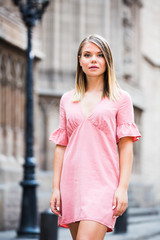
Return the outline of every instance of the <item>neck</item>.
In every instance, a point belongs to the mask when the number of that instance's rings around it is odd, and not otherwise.
[[[95,77],[91,77],[87,76],[87,87],[86,91],[91,91],[89,92],[94,91],[103,91],[104,82],[103,81],[103,76]]]

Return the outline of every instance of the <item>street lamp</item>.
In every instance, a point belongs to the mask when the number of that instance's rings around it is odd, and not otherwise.
[[[20,183],[23,189],[22,198],[20,225],[17,233],[19,237],[38,238],[40,231],[38,220],[37,202],[36,193],[36,187],[38,186],[38,182],[35,179],[35,163],[33,147],[33,135],[34,137],[33,130],[33,60],[34,58],[32,50],[32,29],[35,25],[38,20],[41,19],[44,12],[49,3],[49,0],[12,0],[15,5],[19,7],[21,14],[23,20],[27,28],[28,35],[27,58],[26,81],[26,114],[25,137],[25,162],[23,166],[24,168],[24,177],[22,182]]]

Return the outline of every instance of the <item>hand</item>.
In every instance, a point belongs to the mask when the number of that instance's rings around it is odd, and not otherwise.
[[[61,216],[60,201],[60,190],[58,189],[54,189],[56,190],[53,190],[50,201],[50,205],[51,211],[55,214],[59,216]]]
[[[113,217],[118,217],[120,216],[126,211],[128,203],[128,194],[126,189],[119,187],[118,187],[116,191],[114,196],[113,205],[112,209],[116,209],[115,210]]]

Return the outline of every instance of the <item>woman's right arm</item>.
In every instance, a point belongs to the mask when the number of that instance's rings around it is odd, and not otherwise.
[[[54,157],[53,174],[53,189],[50,201],[50,205],[51,211],[57,215],[61,216],[60,201],[60,181],[62,168],[63,162],[64,154],[66,147],[61,145],[56,145],[54,153]]]

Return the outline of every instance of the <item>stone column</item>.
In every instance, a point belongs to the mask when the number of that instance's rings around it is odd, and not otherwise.
[[[79,20],[80,24],[79,28],[79,32],[80,38],[84,39],[83,38],[85,37],[86,31],[86,0],[81,0],[80,3],[80,7]]]
[[[42,119],[42,123],[41,121],[42,126],[40,136],[44,136],[40,139],[39,140],[39,145],[40,147],[39,151],[40,155],[39,157],[40,161],[39,163],[42,170],[52,170],[53,166],[53,155],[52,153],[52,158],[51,160],[51,156],[49,148],[49,137],[51,133],[51,130],[49,129],[53,129],[53,130],[58,127],[58,124],[54,124],[55,122],[57,123],[58,118],[58,114],[59,98],[50,97],[44,96],[41,95],[39,99],[40,113]],[[51,119],[52,121],[52,127],[51,124]],[[52,148],[53,150],[53,146],[52,144]]]
[[[16,113],[16,131],[17,139],[16,152],[16,156],[18,161],[21,161],[21,158],[24,157],[24,124],[22,121],[23,118],[24,120],[25,111],[24,98],[25,92],[22,90],[25,88],[24,85],[24,79],[22,79],[22,77],[25,78],[25,77],[23,74],[24,69],[24,64],[21,63],[23,63],[22,60],[19,59],[16,64],[16,102],[17,106]]]
[[[54,8],[53,6],[54,11],[53,26],[54,32],[57,34],[55,34],[53,39],[54,39],[53,49],[54,57],[52,60],[53,62],[53,67],[55,70],[59,70],[60,69],[61,47],[61,37],[60,39],[61,35],[60,33],[61,29],[60,22],[61,17],[60,10],[61,4],[59,0],[55,0],[53,4],[54,4]]]
[[[5,155],[6,155],[7,150],[6,149],[7,146],[5,145],[7,144],[6,141],[6,80],[5,63],[6,57],[3,53],[1,63],[2,84],[2,89],[1,87],[2,93],[1,97],[2,111],[2,154]]]
[[[11,63],[11,58],[10,54],[7,54],[7,58],[5,63],[6,69],[6,97],[6,116],[6,144],[7,148],[6,151],[6,155],[10,157],[12,156],[12,152],[13,140],[12,135],[13,133],[11,123],[11,117],[13,110],[11,104],[12,106],[11,97],[11,86],[12,80],[11,71],[11,67],[12,61]]]
[[[2,152],[2,143],[3,145],[2,140],[2,135],[3,137],[2,130],[2,101],[0,101],[0,155]],[[2,56],[2,52],[0,49],[0,96],[2,96],[2,74],[1,70]]]
[[[142,5],[141,1],[139,0],[134,1],[132,0],[123,0],[124,3],[123,8],[123,47],[124,45],[123,52],[123,75],[124,79],[128,81],[130,80],[136,82],[137,82],[139,65],[139,55],[140,55],[139,51],[140,47],[139,28],[140,23],[139,20],[139,9]]]
[[[122,18],[122,1],[116,0],[111,0],[110,3],[110,43],[109,41],[111,48],[113,57],[114,65],[116,73],[116,78],[117,76],[118,82],[122,77],[122,69],[123,63],[122,65],[123,51],[123,47],[122,43],[123,41],[123,37]]]
[[[109,43],[110,41],[110,34],[111,30],[110,28],[112,19],[111,21],[111,0],[107,0],[109,1],[104,1],[103,10],[102,8],[103,12],[103,18],[102,22],[103,20],[104,30],[103,35]]]

